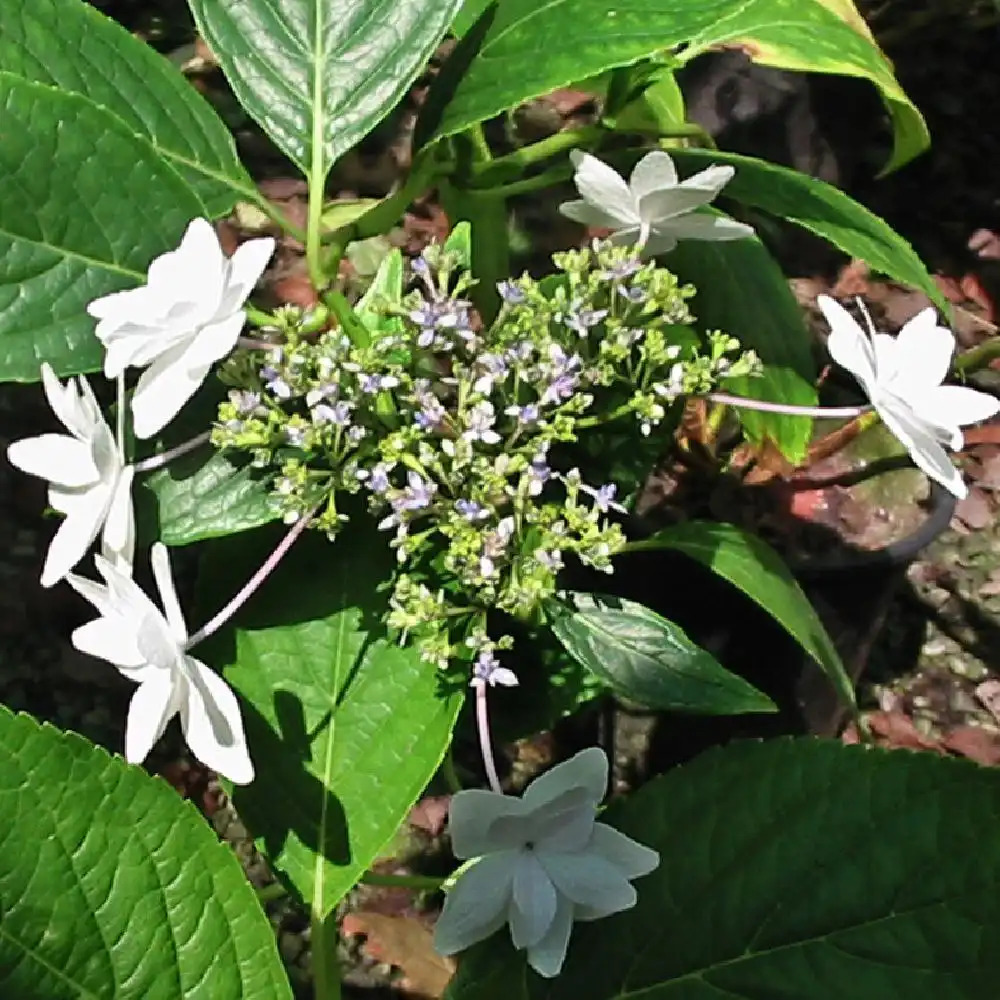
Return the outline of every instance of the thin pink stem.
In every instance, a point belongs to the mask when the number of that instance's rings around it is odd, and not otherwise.
[[[207,623],[187,640],[184,648],[189,649],[213,634],[234,615],[259,587],[280,562],[311,521],[316,508],[300,518],[239,592]]]
[[[491,745],[487,700],[487,682],[483,682],[475,685],[476,695],[476,716],[481,750],[485,769],[491,789],[498,794],[503,794],[495,763]]]
[[[871,405],[839,407],[803,406],[771,402],[736,396],[725,393],[714,392],[705,394],[704,398],[717,403],[767,412],[791,415],[827,418],[853,418],[872,410]]]
[[[166,451],[135,463],[134,468],[136,472],[147,472],[161,467],[176,458],[199,447],[210,439],[211,431],[205,431],[186,441]]]

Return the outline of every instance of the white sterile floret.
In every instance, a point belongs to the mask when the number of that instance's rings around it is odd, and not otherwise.
[[[855,376],[881,419],[908,451],[915,465],[929,477],[961,499],[968,493],[960,472],[948,457],[944,446],[957,450],[963,447],[962,427],[991,417],[1000,411],[1000,401],[988,394],[964,386],[941,385],[948,373],[956,341],[951,331],[938,325],[935,311],[928,307],[909,320],[895,337],[862,328],[842,305],[823,294],[816,300],[831,329],[827,347],[833,360]]]
[[[714,199],[734,174],[734,167],[713,165],[680,182],[671,157],[664,151],[656,150],[647,154],[636,164],[627,183],[613,168],[590,154],[575,150],[569,155],[576,169],[574,180],[582,199],[561,204],[560,213],[584,225],[614,230],[610,240],[618,245],[638,244],[646,257],[672,250],[679,240],[690,239],[718,241],[744,238],[754,235],[753,228],[718,214],[696,211]]]
[[[153,573],[164,611],[160,610],[130,577],[99,556],[95,560],[106,586],[72,574],[67,581],[100,612],[100,617],[74,630],[71,639],[76,649],[114,664],[125,677],[139,685],[130,702],[126,727],[125,759],[141,764],[174,715],[179,713],[184,737],[195,758],[236,784],[247,784],[254,778],[237,697],[220,676],[185,651],[188,635],[171,574],[166,547],[156,542],[151,553]]]
[[[8,460],[22,471],[49,481],[48,502],[51,507],[65,516],[50,545],[41,577],[42,587],[49,587],[65,577],[84,556],[98,535],[102,533],[102,550],[106,558],[127,569],[132,562],[135,534],[131,489],[134,470],[124,462],[88,382],[82,378],[61,383],[47,363],[41,369],[44,390],[50,406],[69,434],[45,434],[15,442],[8,447]]]
[[[97,320],[96,335],[106,349],[104,372],[108,378],[117,378],[127,367],[145,367],[133,394],[132,407],[135,435],[147,439],[163,428],[204,381],[213,363],[232,352],[245,321],[243,307],[274,251],[273,238],[253,239],[241,245],[230,258],[225,257],[213,225],[201,218],[191,221],[178,248],[151,261],[145,286],[108,295],[92,301],[86,309]]]
[[[435,949],[446,956],[464,950],[508,923],[515,948],[526,950],[528,963],[543,977],[557,976],[565,958],[573,920],[595,920],[634,906],[637,896],[630,880],[652,872],[660,862],[658,854],[605,824],[596,822],[596,811],[605,791],[608,772],[607,758],[599,748],[588,748],[534,781],[520,799],[483,790],[463,790],[451,798],[449,828],[455,857],[480,859],[462,871],[449,892],[435,931]]]

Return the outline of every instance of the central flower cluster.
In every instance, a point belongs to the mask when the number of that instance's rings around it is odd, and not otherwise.
[[[338,330],[304,334],[297,313],[288,312],[284,340],[258,369],[238,356],[224,373],[234,387],[212,436],[216,446],[250,452],[259,466],[279,467],[273,496],[289,524],[315,510],[314,524],[335,536],[346,520],[350,495],[363,494],[396,552],[399,568],[394,580],[390,625],[407,635],[419,635],[423,654],[438,665],[493,653],[481,617],[491,607],[527,620],[556,588],[556,577],[568,556],[607,573],[625,537],[610,512],[625,510],[615,498],[636,488],[639,476],[623,474],[620,482],[587,483],[588,453],[607,456],[600,436],[627,421],[648,436],[680,394],[710,390],[720,379],[749,374],[756,366],[752,355],[731,357],[737,342],[718,333],[701,340],[686,302],[694,292],[668,271],[640,261],[632,249],[599,247],[556,256],[558,273],[539,283],[526,277],[500,285],[501,310],[489,329],[479,328],[467,295],[472,283],[452,254],[433,246],[412,264],[416,288],[399,302],[384,302],[364,344]]]

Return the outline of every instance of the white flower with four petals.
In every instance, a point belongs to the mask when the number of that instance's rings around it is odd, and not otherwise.
[[[967,387],[941,384],[949,372],[956,341],[951,331],[938,325],[936,313],[930,306],[909,320],[895,337],[875,332],[866,314],[870,329],[866,332],[844,307],[828,296],[820,295],[816,301],[831,329],[827,344],[832,359],[855,377],[881,419],[904,446],[918,468],[957,497],[964,498],[968,492],[959,470],[953,465],[944,448],[962,449],[964,438],[961,427],[987,419],[1000,411],[1000,402],[995,397]]]
[[[237,784],[248,784],[255,776],[247,747],[239,705],[231,688],[220,676],[186,652],[188,635],[171,574],[166,547],[156,542],[151,553],[153,574],[164,610],[160,610],[127,574],[97,555],[96,564],[105,586],[72,574],[67,577],[68,582],[99,611],[100,617],[74,630],[71,643],[81,651],[114,664],[125,677],[139,685],[130,702],[126,725],[125,756],[130,763],[142,763],[174,714],[179,714],[183,735],[195,758]]]
[[[54,537],[47,554],[41,578],[42,587],[50,587],[65,577],[84,556],[98,535],[102,533],[102,550],[106,558],[123,567],[131,567],[135,540],[134,513],[130,494],[134,470],[123,462],[112,433],[88,382],[84,378],[71,379],[63,386],[48,364],[43,364],[41,371],[44,390],[50,406],[69,434],[45,434],[11,443],[7,453],[9,461],[24,472],[49,481],[48,501],[51,507],[66,516]]]
[[[599,748],[588,748],[535,780],[520,799],[484,790],[460,791],[451,798],[449,828],[454,855],[460,859],[481,858],[461,872],[448,894],[435,931],[435,948],[440,954],[452,955],[485,938],[508,922],[514,947],[526,950],[528,963],[543,977],[557,976],[565,958],[573,921],[598,919],[634,906],[637,893],[629,881],[655,870],[660,855],[605,824],[596,822],[597,808],[606,790],[608,767],[606,755]]]
[[[241,245],[230,258],[225,257],[213,225],[201,218],[191,221],[178,248],[151,261],[145,286],[108,295],[90,302],[88,312],[97,319],[96,336],[106,348],[104,372],[108,378],[116,378],[128,367],[146,367],[138,382],[131,402],[135,435],[143,440],[159,432],[177,413],[206,378],[212,364],[233,351],[245,321],[243,307],[274,251],[273,238],[253,239]]]
[[[617,245],[639,244],[644,256],[654,256],[672,250],[679,240],[690,239],[718,241],[744,238],[754,235],[754,228],[721,215],[695,211],[713,200],[735,173],[734,167],[713,165],[680,182],[671,157],[665,151],[655,150],[648,153],[636,164],[627,183],[614,169],[596,157],[580,151],[571,152],[570,157],[576,169],[574,180],[582,199],[560,204],[560,212],[567,217],[588,226],[614,230],[610,240]]]

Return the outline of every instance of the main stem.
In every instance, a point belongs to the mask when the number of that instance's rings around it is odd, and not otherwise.
[[[836,418],[854,418],[872,410],[871,405],[839,407],[805,406],[778,403],[736,396],[725,393],[711,392],[701,397],[717,403],[743,408],[789,415],[804,416],[835,419]]]
[[[271,554],[236,595],[207,623],[187,640],[184,648],[189,649],[210,636],[229,620],[260,586],[271,572],[275,569],[297,539],[309,524],[316,509],[315,507],[310,513],[301,517],[276,547]]]
[[[310,916],[310,946],[312,962],[313,984],[313,994],[316,1000],[338,1000],[341,996],[341,981],[337,951],[337,943],[338,935],[336,930],[335,913],[330,913],[325,917],[313,910]]]
[[[212,431],[205,431],[178,445],[161,453],[135,463],[134,467],[136,472],[147,472],[162,467],[174,459],[199,447],[210,439]]]

